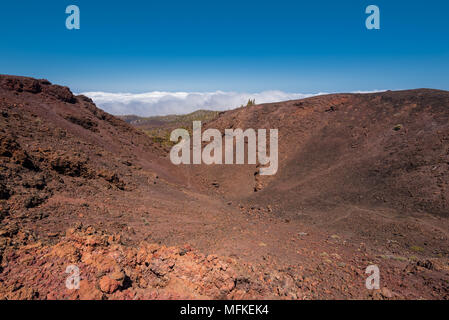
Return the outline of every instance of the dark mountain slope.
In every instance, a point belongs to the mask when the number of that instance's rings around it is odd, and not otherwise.
[[[239,199],[265,205],[276,205],[280,214],[294,214],[300,212],[299,208],[306,208],[323,210],[344,204],[364,205],[371,208],[380,207],[393,208],[401,212],[426,212],[445,216],[449,215],[449,92],[436,90],[421,89],[415,90],[366,94],[339,94],[313,97],[308,99],[241,108],[224,113],[217,119],[208,123],[207,127],[223,130],[227,128],[279,128],[279,170],[275,176],[267,177],[258,176],[255,166],[242,166],[238,169],[219,166],[203,166],[195,173],[203,177],[207,186],[214,180],[221,186],[217,192]]]

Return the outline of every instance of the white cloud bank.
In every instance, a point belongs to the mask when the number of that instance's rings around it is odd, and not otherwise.
[[[324,94],[324,93],[311,94],[295,93],[290,93],[275,90],[271,91],[265,91],[258,93],[249,93],[227,92],[220,91],[212,92],[161,92],[157,91],[137,94],[125,93],[89,92],[81,93],[91,98],[100,107],[107,112],[116,115],[129,115],[148,116],[174,114],[186,114],[200,109],[215,110],[227,110],[236,108],[247,103],[248,99],[255,99],[257,104],[275,102],[298,99]],[[378,90],[373,91],[358,91],[354,93],[378,92]]]
[[[140,116],[166,115],[169,114],[186,114],[200,109],[217,110],[229,110],[246,104],[249,99],[255,99],[256,103],[266,103],[305,98],[317,94],[288,93],[280,91],[265,91],[258,93],[249,93],[227,92],[218,91],[214,92],[164,92],[154,91],[140,94],[124,93],[90,92],[81,93],[89,97],[101,108],[107,112],[116,115],[127,115],[132,114]]]

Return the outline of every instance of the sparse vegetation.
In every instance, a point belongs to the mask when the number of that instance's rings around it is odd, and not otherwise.
[[[255,99],[249,99],[246,105],[246,107],[252,106],[256,104],[255,101]],[[241,107],[244,107],[242,104]]]
[[[410,250],[417,252],[423,252],[424,250],[424,248],[414,245],[416,246],[412,246],[411,245]]]
[[[219,111],[201,110],[197,111],[183,115],[177,115],[157,116],[149,117],[127,116],[122,116],[121,119],[144,131],[153,141],[163,147],[170,147],[176,143],[169,140],[171,131],[177,128],[182,128],[187,130],[191,136],[192,132],[192,121],[200,121],[203,123],[213,120],[218,117]]]

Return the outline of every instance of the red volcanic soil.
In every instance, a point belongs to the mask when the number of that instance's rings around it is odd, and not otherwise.
[[[302,100],[252,106],[225,112],[202,127],[222,130],[228,128],[279,128],[279,170],[275,176],[259,176],[256,165],[222,166],[217,165],[173,166],[166,151],[139,130],[97,108],[88,97],[73,95],[69,89],[44,80],[0,75],[0,298],[7,299],[223,299],[268,298],[291,299],[449,299],[448,220],[449,202],[449,92],[425,89],[367,94],[341,94],[320,96]],[[365,288],[366,266],[379,265],[381,289],[372,291]],[[79,267],[82,281],[79,290],[66,288],[66,269],[70,264]]]

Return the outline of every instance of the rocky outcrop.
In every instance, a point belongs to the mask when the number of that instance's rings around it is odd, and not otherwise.
[[[61,86],[52,84],[47,80],[43,79],[39,80],[25,77],[11,76],[0,76],[0,87],[4,89],[19,92],[28,92],[36,94],[41,93],[49,95],[57,98],[58,100],[69,103],[76,103],[76,98],[73,94],[68,87]]]
[[[3,271],[0,275],[0,299],[200,299],[249,299],[273,297],[278,296],[280,291],[291,290],[296,293],[297,287],[292,281],[290,287],[284,287],[285,280],[271,281],[260,271],[229,258],[224,258],[213,255],[206,256],[193,250],[188,246],[180,247],[170,247],[144,242],[136,247],[128,247],[121,244],[120,237],[97,231],[90,227],[80,227],[69,230],[61,240],[53,245],[48,245],[38,242],[30,242],[16,249],[9,247],[4,251]],[[74,272],[65,273],[68,266],[78,268],[81,281],[78,289],[66,285],[66,281]]]

